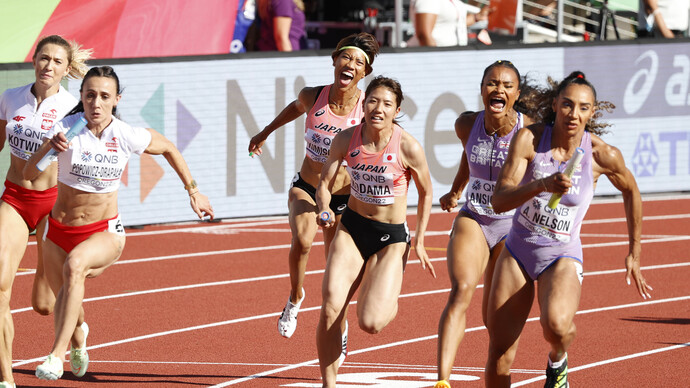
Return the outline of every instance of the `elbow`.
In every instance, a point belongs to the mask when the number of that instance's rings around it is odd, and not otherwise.
[[[503,200],[500,195],[494,194],[491,199],[491,205],[495,213],[503,213],[511,209],[509,207],[506,202],[506,201]]]

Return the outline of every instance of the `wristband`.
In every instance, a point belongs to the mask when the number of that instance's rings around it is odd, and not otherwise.
[[[188,191],[191,189],[197,188],[198,186],[195,180],[192,180],[189,184],[185,184],[184,189]]]

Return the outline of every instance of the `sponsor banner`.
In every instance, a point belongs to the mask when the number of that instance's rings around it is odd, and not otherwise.
[[[510,60],[523,73],[542,83],[549,76],[559,79],[574,69],[583,70],[595,84],[600,98],[614,101],[619,107],[614,115],[603,116],[615,125],[604,139],[620,149],[643,192],[689,190],[690,108],[680,109],[672,97],[688,90],[679,81],[686,72],[680,53],[690,52],[690,44],[556,47],[385,53],[376,58],[373,75],[383,75],[398,79],[405,95],[399,120],[402,127],[418,140],[424,149],[432,178],[434,203],[450,189],[463,150],[454,132],[454,121],[464,111],[482,109],[479,91],[483,69],[497,59]],[[270,122],[288,104],[295,99],[302,87],[330,84],[334,78],[330,55],[297,57],[226,59],[114,65],[125,91],[118,107],[120,118],[133,125],[153,128],[162,133],[180,149],[203,193],[209,196],[218,218],[287,214],[287,196],[292,176],[299,170],[305,155],[304,115],[276,131],[267,139],[261,156],[248,157],[248,141]],[[145,155],[131,158],[118,197],[124,225],[131,225],[192,220],[196,217],[189,205],[189,199],[178,177],[162,156]],[[652,74],[649,50],[653,50],[659,62],[643,108],[626,112],[623,101],[629,82],[633,80],[632,92],[639,97],[646,79],[641,74],[646,69]],[[597,195],[617,193],[606,179],[601,179],[596,190]],[[410,188],[408,203],[415,206],[418,198],[414,183]],[[76,95],[81,81],[69,81],[68,89]],[[368,80],[364,80],[359,87],[364,88]],[[657,102],[662,108],[652,108]]]

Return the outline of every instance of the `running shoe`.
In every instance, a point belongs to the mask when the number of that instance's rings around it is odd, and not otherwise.
[[[88,366],[89,362],[89,358],[88,353],[86,349],[86,342],[89,332],[89,328],[85,321],[81,326],[84,333],[84,341],[82,347],[78,349],[73,348],[70,344],[70,360],[71,370],[73,374],[77,377],[82,377],[86,373]]]
[[[547,364],[546,375],[546,380],[544,388],[568,388],[567,375],[568,368],[567,365],[567,355],[562,365],[558,368],[553,368]]]
[[[3,382],[0,382],[0,388],[16,388],[16,384],[14,383],[10,383],[5,381],[1,381]]]
[[[450,384],[445,380],[440,380],[435,384],[434,388],[451,388]]]
[[[63,361],[59,358],[49,354],[46,359],[42,364],[37,367],[35,374],[39,379],[46,380],[56,380],[63,376]]]
[[[343,364],[347,355],[348,332],[348,322],[346,321],[345,329],[343,333],[342,332],[341,347],[341,353],[339,357],[338,366],[339,368]]]
[[[279,319],[278,324],[278,330],[281,335],[286,338],[290,338],[296,330],[297,322],[297,316],[301,305],[304,300],[306,295],[304,289],[302,289],[303,296],[301,300],[296,304],[292,304],[289,297],[287,303]]]

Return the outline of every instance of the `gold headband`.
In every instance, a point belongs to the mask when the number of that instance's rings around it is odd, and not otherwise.
[[[365,57],[367,64],[370,64],[370,60],[369,57],[366,52],[362,49],[356,46],[344,46],[339,49],[339,51],[341,51],[347,49],[354,49],[360,51]]]

